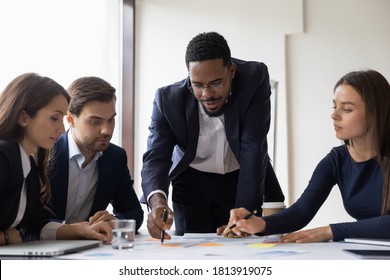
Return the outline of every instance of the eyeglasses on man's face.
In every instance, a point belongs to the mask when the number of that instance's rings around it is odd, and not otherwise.
[[[212,82],[207,85],[200,84],[191,82],[191,86],[190,84],[189,89],[193,94],[197,95],[202,94],[204,90],[208,89],[210,91],[216,93],[222,92],[227,81],[227,79],[230,72],[231,74],[230,67],[229,70],[224,79],[215,81]]]

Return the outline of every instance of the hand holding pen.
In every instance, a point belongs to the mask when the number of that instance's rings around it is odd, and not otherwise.
[[[263,231],[265,227],[265,221],[260,218],[254,215],[258,212],[256,210],[249,212],[244,208],[239,208],[237,209],[232,209],[230,215],[231,215],[230,220],[230,226],[225,229],[223,233],[224,237],[245,236]]]
[[[154,193],[149,200],[150,211],[147,216],[147,229],[152,238],[161,239],[162,230],[171,228],[173,223],[174,213],[169,207],[167,203],[166,197],[159,193]],[[164,240],[171,239],[170,235],[166,231],[164,234]],[[164,223],[163,219],[164,213],[164,208],[167,212],[167,217]]]
[[[242,218],[245,220],[246,220],[248,219],[257,213],[257,210],[253,210],[255,211],[250,212]],[[231,230],[237,226],[237,224],[235,223],[229,227],[229,230]]]

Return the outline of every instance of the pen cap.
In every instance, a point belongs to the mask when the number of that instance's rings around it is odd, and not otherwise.
[[[263,210],[262,216],[266,216],[269,215],[274,214],[286,208],[286,206],[284,202],[264,202],[262,206],[262,210]]]

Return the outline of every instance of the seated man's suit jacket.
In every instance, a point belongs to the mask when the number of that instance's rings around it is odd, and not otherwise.
[[[119,219],[135,219],[138,230],[143,221],[143,211],[137,196],[133,188],[133,181],[130,175],[127,163],[127,156],[125,150],[122,148],[110,143],[106,151],[103,151],[103,155],[98,158],[98,178],[95,196],[89,216],[93,215],[98,211],[106,209],[109,203],[112,203],[114,215]],[[51,206],[54,213],[57,219],[64,220],[65,218],[68,192],[69,150],[67,134],[71,132],[69,131],[61,136],[53,149],[54,153],[53,162],[49,172],[52,193]]]

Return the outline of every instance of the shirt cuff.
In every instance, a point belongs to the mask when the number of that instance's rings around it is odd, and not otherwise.
[[[154,191],[153,191],[148,195],[147,200],[146,199],[148,206],[149,204],[150,206],[149,201],[152,195],[156,194],[157,193],[161,193],[165,198],[167,202],[168,200],[167,196],[164,191],[160,190],[156,190]]]
[[[58,228],[62,226],[63,225],[62,223],[54,222],[48,222],[42,229],[40,235],[40,239],[45,240],[56,240],[56,235]]]

